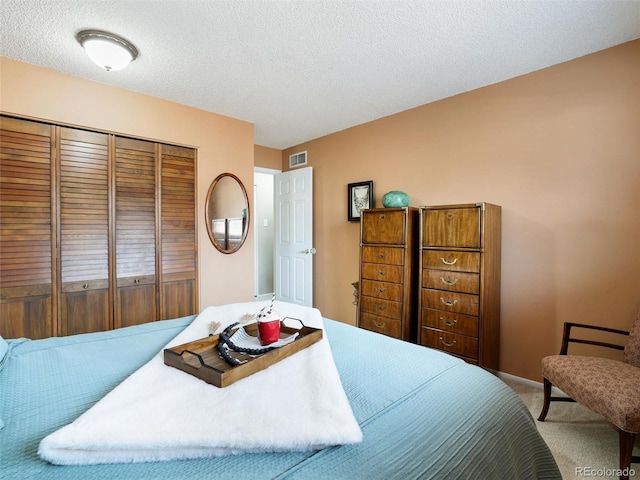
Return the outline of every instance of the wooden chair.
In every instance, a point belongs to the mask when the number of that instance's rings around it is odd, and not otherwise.
[[[604,327],[565,322],[560,354],[543,358],[542,363],[542,371],[544,379],[544,405],[538,420],[544,422],[551,401],[576,401],[602,416],[619,429],[620,457],[620,469],[627,473],[631,463],[640,463],[640,456],[632,456],[636,436],[640,431],[640,311],[638,311],[630,332]],[[567,355],[569,343],[581,343],[623,350],[623,361],[594,357]],[[571,337],[572,328],[590,329],[628,336],[628,341],[626,346]],[[552,384],[566,393],[569,397],[551,397]],[[620,478],[629,478],[624,475]]]

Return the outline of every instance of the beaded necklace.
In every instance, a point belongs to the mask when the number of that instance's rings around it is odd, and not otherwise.
[[[223,359],[232,366],[236,366],[246,362],[247,360],[242,361],[233,357],[229,354],[228,349],[238,352],[246,353],[250,355],[259,355],[273,350],[278,347],[267,347],[255,349],[253,348],[240,347],[234,344],[230,339],[232,329],[240,323],[236,322],[227,327],[224,331],[220,333],[220,340],[217,347],[220,354]]]

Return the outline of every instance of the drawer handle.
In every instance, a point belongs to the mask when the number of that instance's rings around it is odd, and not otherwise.
[[[87,289],[89,288],[89,284],[84,284],[83,287],[83,289]]]
[[[450,327],[456,325],[457,323],[457,319],[453,319],[455,320],[453,322],[445,321],[443,317],[440,317],[440,319],[445,325]]]
[[[134,282],[134,284],[139,284],[140,282],[140,280],[139,279],[135,279]]]
[[[457,262],[458,258],[457,257],[453,260],[451,261],[447,260],[443,257],[441,257],[441,260],[444,264],[449,265],[453,265]]]
[[[378,274],[381,276],[385,275],[385,272],[383,271],[378,271]]]
[[[375,320],[373,320],[373,324],[374,323],[376,327],[381,328],[381,329],[385,327],[385,323],[380,323]]]
[[[376,310],[380,311],[380,312],[385,310],[386,308],[385,306],[377,305],[375,306]]]
[[[455,340],[450,343],[444,340],[442,336],[440,336],[439,339],[442,344],[448,347],[450,347],[456,344],[458,342]]]
[[[447,279],[445,279],[442,277],[440,277],[440,280],[445,284],[451,286],[456,284],[458,280],[457,278],[452,281]]]
[[[456,299],[452,302],[446,301],[444,298],[440,297],[441,302],[445,305],[448,306],[453,306],[459,301]]]
[[[376,288],[377,292],[383,294],[381,293],[385,293],[387,289],[385,288]]]
[[[381,219],[385,219],[385,214],[381,214],[379,218]]]
[[[383,259],[387,256],[386,255],[382,253],[379,253],[378,256],[378,258]]]

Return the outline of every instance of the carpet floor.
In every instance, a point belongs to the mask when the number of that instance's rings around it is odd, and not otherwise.
[[[601,416],[576,403],[552,402],[547,416],[544,422],[537,421],[543,405],[543,393],[542,384],[538,385],[533,382],[523,382],[513,378],[500,378],[516,392],[526,405],[535,419],[539,432],[549,447],[561,471],[563,480],[580,479],[587,477],[602,479],[617,479],[613,470],[619,469],[619,447],[618,430]],[[640,479],[640,464],[632,464],[631,468],[635,471],[635,478]],[[638,436],[633,455],[640,455],[640,436]]]

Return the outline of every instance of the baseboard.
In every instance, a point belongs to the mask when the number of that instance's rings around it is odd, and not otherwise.
[[[543,383],[520,377],[510,374],[503,372],[498,371],[496,374],[499,378],[503,379],[507,379],[511,381],[521,383],[536,388],[543,389]],[[563,391],[554,386],[552,388],[552,396],[569,397]]]

